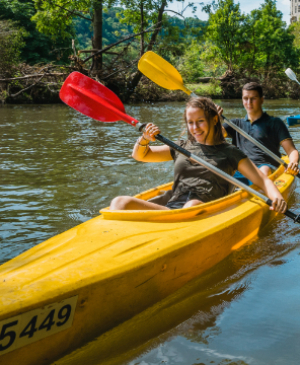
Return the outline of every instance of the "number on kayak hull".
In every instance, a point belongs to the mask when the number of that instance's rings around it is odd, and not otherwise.
[[[40,308],[0,321],[0,356],[6,353],[17,349],[69,328],[72,326],[78,295],[59,302],[50,304],[44,307]]]

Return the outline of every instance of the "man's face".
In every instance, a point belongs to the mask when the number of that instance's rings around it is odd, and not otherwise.
[[[242,98],[244,107],[246,110],[248,114],[253,114],[258,113],[262,111],[262,105],[264,100],[262,96],[261,98],[256,90],[243,90]]]

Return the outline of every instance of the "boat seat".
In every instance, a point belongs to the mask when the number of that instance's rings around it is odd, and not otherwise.
[[[160,194],[153,198],[147,200],[147,201],[160,205],[165,206],[170,199],[172,195],[172,190],[168,190],[166,191],[162,190],[161,189]],[[230,183],[228,191],[228,195],[233,193],[235,190],[236,186]]]
[[[160,192],[161,194],[155,197],[148,200],[150,202],[160,205],[165,206],[170,199],[172,195],[172,190],[166,190],[168,191],[161,190]]]
[[[237,187],[235,185],[231,184],[229,184],[228,193],[228,195],[232,194],[235,190]]]

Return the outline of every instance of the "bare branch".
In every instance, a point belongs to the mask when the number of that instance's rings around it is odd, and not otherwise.
[[[39,74],[29,75],[21,77],[9,78],[4,79],[0,79],[0,82],[4,82],[18,80],[30,79],[31,78],[43,76],[62,76],[68,74],[66,73],[47,73],[43,74]]]
[[[93,20],[84,16],[80,13],[78,13],[74,10],[72,11],[64,7],[57,4],[53,4],[52,2],[52,5],[57,7],[61,8],[61,9],[66,11],[71,15],[77,16],[87,20],[91,21]]]
[[[120,58],[120,56],[125,54],[126,53],[128,49],[131,44],[135,39],[132,40],[126,44],[122,51],[112,60],[111,64],[114,65],[116,61]]]
[[[168,12],[172,12],[182,17],[183,18],[185,18],[183,15],[175,11],[168,9],[166,10],[165,11],[165,12],[170,11]]]
[[[82,50],[78,51],[78,54],[85,53],[97,52],[100,50],[98,49],[94,49],[90,50]],[[110,52],[108,51],[104,53],[108,54],[119,55],[119,53],[117,52]]]
[[[43,74],[42,77],[33,84],[26,88],[21,90],[15,94],[12,94],[9,96],[14,97],[15,97],[27,90],[31,88],[41,81],[46,74]]]
[[[74,54],[75,59],[77,56],[76,54],[75,41],[76,40],[72,39],[72,47]]]
[[[111,48],[125,41],[140,35],[143,33],[150,32],[154,27],[155,29],[155,31],[162,28],[155,28],[162,22],[158,22],[158,23],[143,31],[139,33],[131,35],[128,36],[119,41],[112,44],[106,47],[94,54],[88,57],[84,60],[83,59],[83,63],[85,63],[92,58],[96,56],[105,52]]]
[[[131,66],[137,62],[137,60],[135,60],[130,63],[130,64],[125,67],[114,72],[103,78],[101,78],[101,80],[105,80],[112,76],[113,75],[122,71],[123,71]]]

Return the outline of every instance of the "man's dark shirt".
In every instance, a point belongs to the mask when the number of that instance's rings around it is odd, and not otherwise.
[[[281,119],[270,116],[265,111],[261,117],[251,124],[247,116],[243,119],[235,119],[230,121],[239,127],[279,157],[281,157],[280,148],[280,143],[287,139],[292,139],[287,127]],[[223,126],[232,139],[232,143],[245,153],[249,159],[253,161],[255,165],[258,165],[267,163],[276,166],[280,166],[277,162],[250,141],[237,132],[231,127],[224,122]]]

